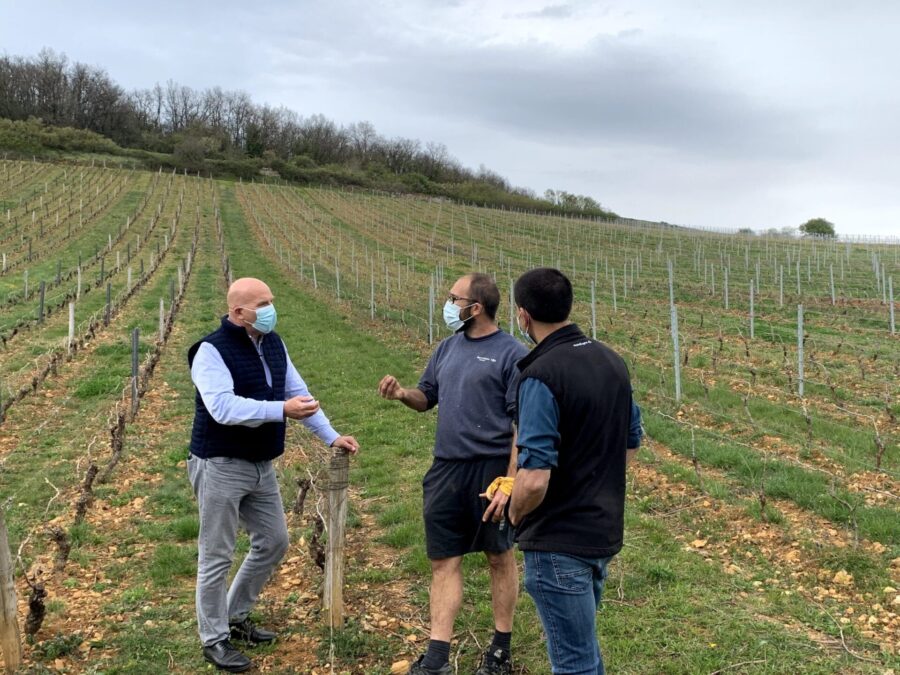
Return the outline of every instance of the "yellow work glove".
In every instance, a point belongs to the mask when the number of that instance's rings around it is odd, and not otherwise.
[[[509,497],[512,493],[515,477],[499,476],[486,488],[485,493],[488,499],[492,499],[498,489]]]

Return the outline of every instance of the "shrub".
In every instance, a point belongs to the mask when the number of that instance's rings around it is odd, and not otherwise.
[[[21,153],[41,154],[49,150],[56,150],[68,152],[88,152],[120,154],[121,148],[105,137],[90,131],[71,128],[46,125],[39,119],[31,118],[24,121],[17,121],[6,119],[0,119],[0,148]]]

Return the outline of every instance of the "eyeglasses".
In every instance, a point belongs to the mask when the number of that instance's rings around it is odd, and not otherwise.
[[[460,300],[467,301],[471,303],[477,303],[478,301],[474,299],[470,298],[463,297],[457,296],[451,293],[447,295],[447,300],[454,304]]]

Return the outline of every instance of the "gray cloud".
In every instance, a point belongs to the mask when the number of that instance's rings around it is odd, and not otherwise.
[[[549,18],[553,19],[568,18],[573,15],[573,6],[566,4],[560,4],[543,7],[542,10],[512,14],[512,18],[525,19],[540,19]]]
[[[538,44],[457,49],[451,44],[431,44],[424,48],[413,45],[384,45],[374,58],[346,65],[334,62],[322,75],[337,82],[354,81],[368,99],[403,98],[405,105],[439,116],[468,121],[475,128],[486,126],[493,131],[554,144],[635,144],[698,155],[783,159],[813,156],[822,139],[808,117],[787,107],[766,105],[722,82],[720,77],[697,57],[662,48],[633,44],[629,40],[603,36],[581,51],[563,52]]]

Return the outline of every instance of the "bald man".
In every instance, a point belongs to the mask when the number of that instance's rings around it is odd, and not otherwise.
[[[286,419],[299,420],[327,445],[354,454],[359,447],[355,438],[336,433],[292,363],[282,340],[274,330],[277,317],[270,288],[259,279],[243,278],[233,282],[227,293],[228,312],[218,329],[192,346],[187,354],[197,394],[187,470],[199,505],[200,521],[196,607],[204,658],[221,670],[240,673],[252,667],[252,661],[232,644],[232,638],[252,646],[273,641],[277,634],[254,625],[248,617],[262,589],[286,551],[289,542],[281,496],[272,461],[284,453]],[[239,522],[250,534],[250,549],[228,589],[226,577],[231,566]]]

